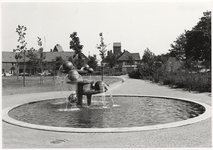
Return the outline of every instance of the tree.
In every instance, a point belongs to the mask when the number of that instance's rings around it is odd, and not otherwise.
[[[19,49],[14,49],[13,51],[15,54],[15,58],[17,62],[16,66],[17,68],[17,72],[16,73],[17,77],[17,81],[18,81],[19,71],[19,59],[23,58],[22,57]],[[17,46],[17,48],[18,48],[18,47]]]
[[[101,39],[100,44],[97,45],[97,49],[99,49],[100,55],[102,60],[101,60],[102,74],[102,82],[103,80],[104,69],[103,71],[104,67],[103,69],[104,66],[103,65],[105,58],[107,50],[106,48],[107,46],[108,45],[104,44],[104,43],[103,39],[104,41],[103,35],[101,32],[99,35]]]
[[[77,59],[76,64],[74,64],[77,69],[78,67],[78,69],[82,67],[84,62],[83,61],[83,55],[82,53],[83,45],[80,44],[79,36],[78,38],[77,36],[77,32],[72,32],[74,33],[70,34],[71,41],[70,42],[70,49],[72,49],[76,52],[75,53],[73,56],[74,59]]]
[[[194,30],[199,30],[203,32],[204,32],[204,36],[207,36],[210,40],[211,36],[211,11],[205,11],[207,12],[203,12],[203,14],[204,16],[200,18],[200,20],[197,24],[193,29]]]
[[[10,69],[12,73],[13,74],[15,70],[15,67],[13,65]]]
[[[192,30],[185,31],[185,33],[181,34],[174,43],[175,44],[171,44],[172,49],[170,50],[170,54],[173,55],[180,60],[185,60],[186,63],[185,63],[187,67],[191,67],[191,64],[200,61],[202,61],[204,65],[208,68],[211,68],[211,12],[209,11],[205,11],[207,12],[203,12],[204,16],[200,18],[200,20],[192,29]]]
[[[108,64],[111,69],[117,64],[117,57],[112,53],[111,52],[108,56],[107,55],[105,60]]]
[[[21,52],[22,53],[23,53],[24,62],[24,66],[23,71],[24,72],[23,79],[23,86],[25,86],[25,55],[27,47],[26,48],[27,42],[26,43],[25,38],[26,32],[24,32],[28,29],[24,26],[21,26],[19,24],[17,29],[16,27],[16,32],[17,32],[19,36],[18,40],[19,44],[17,47],[17,50]]]
[[[43,73],[43,69],[44,71],[43,67],[44,63],[43,65],[43,61],[45,58],[46,57],[44,51],[43,53],[42,41],[40,37],[36,37],[38,38],[38,42],[37,40],[39,48],[38,51],[39,60],[38,58],[39,61],[39,64],[41,73]]]
[[[152,53],[147,47],[147,50],[146,48],[142,57],[142,62],[148,65],[149,67],[153,64],[155,55],[156,54]]]
[[[34,71],[35,72],[38,70],[39,66],[39,60],[37,51],[32,47],[28,52],[26,56],[27,57],[29,58],[28,62],[31,67]]]
[[[179,60],[184,60],[186,58],[185,49],[186,42],[187,42],[185,33],[186,33],[186,30],[184,34],[183,32],[176,40],[175,42],[174,40],[174,44],[171,44],[172,49],[169,50],[172,56],[174,56]]]
[[[165,53],[167,54],[163,54],[155,56],[154,60],[158,62],[162,62],[163,65],[166,65],[168,58],[169,60],[170,54],[171,53]]]
[[[201,31],[191,30],[193,31],[187,31],[186,34],[187,42],[185,46],[185,50],[186,58],[187,60],[191,58],[191,59],[195,61],[202,60],[202,53],[203,45],[205,41],[205,39],[203,35],[203,32]]]
[[[98,65],[98,63],[96,55],[92,55],[94,56],[89,56],[88,59],[89,59],[88,64],[92,69],[93,67],[93,70],[97,70],[96,69]]]
[[[154,62],[155,54],[153,53],[147,48],[147,50],[146,48],[142,57],[143,67],[141,68],[144,75],[142,76],[153,77],[154,72],[153,68],[154,70]]]
[[[53,59],[53,64],[54,70],[59,70],[61,66],[65,61],[66,60],[62,60],[64,59],[60,56],[58,57],[56,57],[54,61]]]
[[[211,12],[209,11],[207,11],[203,13],[204,15],[197,24],[191,31],[187,31],[186,36],[187,42],[185,46],[185,51],[188,56],[190,56],[189,58],[193,59],[195,61],[201,61],[205,64],[207,68],[211,68]]]

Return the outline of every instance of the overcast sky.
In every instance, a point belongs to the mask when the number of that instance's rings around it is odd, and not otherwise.
[[[111,50],[113,46],[113,42],[121,42],[122,50],[127,50],[130,52],[135,53],[139,52],[142,57],[144,50],[148,47],[151,51],[157,55],[167,53],[170,48],[170,44],[185,30],[191,30],[193,26],[195,26],[206,10],[211,10],[211,0],[207,1],[173,1],[159,1],[148,2],[143,1],[137,2],[56,2],[1,2],[1,35],[2,42],[1,46],[2,51],[11,51],[19,44],[17,43],[18,35],[15,31],[19,24],[27,27],[26,36],[27,48],[38,48],[37,37],[41,37],[43,41],[45,36],[45,51],[50,51],[56,44],[60,44],[65,51],[69,51],[70,34],[77,31],[81,44],[84,45],[83,52],[87,56],[90,52],[90,56],[94,54],[100,55],[96,45],[100,43],[99,33],[103,32],[104,42],[109,45],[107,50]]]

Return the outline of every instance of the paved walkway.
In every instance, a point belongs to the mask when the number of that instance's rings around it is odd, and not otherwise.
[[[2,138],[3,142],[3,148],[140,148],[162,148],[160,147],[179,148],[185,147],[196,148],[198,147],[203,148],[210,148],[212,145],[211,132],[211,118],[202,121],[197,123],[179,127],[156,130],[134,132],[118,133],[70,133],[52,132],[25,128],[12,125],[3,122],[2,129],[3,127],[3,134]],[[117,87],[112,89],[112,94],[130,94],[153,95],[157,95],[175,97],[191,99],[205,103],[211,106],[211,97],[206,93],[199,94],[191,93],[177,89],[171,89],[165,86],[161,86],[156,84],[153,84],[147,81],[133,79],[129,79],[126,75],[121,77],[126,81]],[[2,107],[3,109],[12,105],[27,102],[36,99],[43,98],[47,98],[51,96],[59,96],[59,93],[49,92],[51,93],[30,94],[20,95],[4,96],[2,101]]]

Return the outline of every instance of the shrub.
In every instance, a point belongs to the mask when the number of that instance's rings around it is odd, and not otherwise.
[[[162,69],[154,70],[153,70],[149,68],[145,68],[139,67],[139,68],[128,73],[129,77],[131,78],[147,80],[150,80],[156,83],[160,82],[161,83],[164,85],[167,85],[174,86],[177,88],[182,88],[186,90],[192,91],[207,92],[211,92],[211,73],[209,72],[205,73],[195,72],[191,72],[191,70],[187,70],[174,72],[167,72]]]
[[[142,77],[142,76],[139,70],[137,69],[135,70],[134,70],[128,73],[128,75],[130,78],[141,79]]]

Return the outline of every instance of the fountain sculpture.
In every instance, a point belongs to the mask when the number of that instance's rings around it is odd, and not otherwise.
[[[80,106],[82,105],[82,98],[84,94],[87,98],[87,104],[88,106],[91,105],[91,101],[92,95],[100,93],[103,93],[107,91],[106,84],[102,81],[98,81],[95,83],[94,81],[88,80],[84,80],[80,74],[81,73],[87,73],[92,74],[94,70],[87,65],[86,64],[83,68],[83,70],[79,70],[75,69],[75,68],[71,62],[67,61],[61,66],[60,72],[63,73],[67,74],[67,76],[70,81],[66,83],[71,84],[75,84],[77,85],[76,92],[70,94],[70,95],[68,98],[69,103],[75,103]]]

